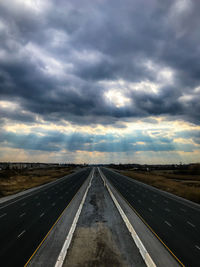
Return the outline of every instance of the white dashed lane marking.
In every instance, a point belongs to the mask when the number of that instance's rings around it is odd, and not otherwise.
[[[197,245],[194,246],[199,250],[200,250],[200,247]]]
[[[23,230],[18,236],[18,238],[22,236],[25,232],[25,230]]]
[[[164,222],[169,226],[172,227],[172,225],[167,221]]]
[[[1,218],[7,215],[7,213],[3,213],[5,214],[0,215],[0,219]]]
[[[44,216],[45,213],[42,213],[40,216],[40,217]]]
[[[188,221],[187,220],[187,224],[188,224],[193,227],[194,227],[196,226],[192,223]]]
[[[20,214],[19,218],[20,217],[22,217],[27,213],[24,213]]]

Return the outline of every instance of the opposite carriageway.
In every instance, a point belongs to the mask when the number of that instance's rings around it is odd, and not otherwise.
[[[28,260],[49,230],[63,211],[73,198],[81,186],[88,177],[91,171],[91,168],[85,168],[83,170],[63,178],[54,183],[45,185],[41,189],[35,190],[9,202],[1,204],[0,209],[0,258],[1,266],[23,266]]]
[[[181,263],[187,266],[199,266],[200,248],[200,206],[196,204],[177,197],[134,180],[108,169],[102,168],[103,173],[106,177],[117,190],[126,200],[135,211],[155,234],[174,255]]]

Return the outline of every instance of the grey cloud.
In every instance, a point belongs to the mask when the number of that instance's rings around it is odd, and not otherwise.
[[[178,118],[199,124],[200,108],[199,93],[195,93],[193,89],[200,84],[200,72],[199,33],[197,29],[199,24],[199,14],[200,7],[197,1],[192,1],[192,6],[189,13],[178,14],[172,18],[176,21],[169,20],[174,6],[174,1],[157,2],[153,0],[147,1],[136,0],[116,1],[77,1],[49,1],[48,7],[38,13],[20,6],[0,3],[0,14],[3,27],[0,34],[2,56],[0,66],[0,93],[2,99],[19,102],[23,110],[29,111],[33,114],[39,115],[46,121],[68,120],[74,123],[85,124],[97,123],[102,124],[114,124],[128,118],[147,118],[152,115],[157,116],[163,115]],[[168,67],[172,69],[175,77],[172,85],[167,83],[161,86],[158,93],[128,90],[123,92],[131,99],[131,105],[119,108],[109,104],[105,101],[104,94],[107,89],[99,84],[100,81],[115,81],[121,79],[133,82],[149,81],[156,82],[158,78],[155,70],[148,68],[143,64],[149,60],[161,67]],[[26,47],[31,44],[39,48],[52,59],[57,59],[63,66],[63,76],[51,75],[45,71],[46,66],[44,61],[27,52]],[[184,93],[193,96],[186,104],[179,99]],[[16,120],[16,114],[8,113],[8,118]],[[28,117],[23,117],[19,115],[20,120],[28,121]],[[66,38],[57,36],[59,32],[64,34]],[[34,116],[30,118],[30,122],[34,121]],[[70,64],[70,69],[64,64]],[[58,38],[56,45],[54,38]]]

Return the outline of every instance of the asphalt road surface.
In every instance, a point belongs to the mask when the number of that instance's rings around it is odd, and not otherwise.
[[[13,267],[24,266],[35,250],[53,225],[62,212],[70,202],[83,183],[89,175],[91,168],[85,168],[79,172],[68,176],[53,184],[48,184],[42,188],[34,191],[15,200],[9,203],[1,204],[0,209],[0,266]]]
[[[138,213],[147,223],[182,263],[186,266],[194,267],[196,266],[200,266],[200,206],[195,205],[195,204],[183,201],[164,192],[143,184],[107,169],[102,168],[103,173],[107,178]]]
[[[70,245],[64,262],[63,267],[119,267],[145,267],[146,265],[135,243],[115,205],[106,187],[105,187],[97,168],[95,168],[94,175],[86,198]]]

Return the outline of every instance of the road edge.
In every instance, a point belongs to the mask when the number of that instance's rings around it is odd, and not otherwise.
[[[78,209],[75,216],[69,232],[67,236],[61,251],[56,262],[55,267],[61,267],[63,265],[67,252],[68,249],[70,245],[73,235],[75,231],[78,220],[83,206],[89,189],[91,185],[92,180],[94,175],[94,169],[93,167],[92,173],[89,184],[88,185],[85,192]]]
[[[79,170],[78,170],[66,175],[56,179],[54,181],[48,182],[44,184],[33,187],[19,192],[8,196],[2,197],[0,199],[0,209],[5,207],[2,205],[7,205],[7,206],[22,199],[21,197],[25,198],[32,194],[32,193],[36,193],[44,188],[48,186],[51,186],[62,181],[62,180],[75,174],[82,171],[83,169]]]
[[[110,190],[115,197],[121,208],[125,214],[133,228],[140,240],[142,244],[151,257],[152,261],[153,259],[154,266],[162,267],[163,266],[169,266],[173,267],[184,266],[174,254],[167,249],[165,244],[160,240],[158,236],[153,232],[149,228],[138,214],[115,188],[114,186],[110,184],[110,183],[101,170],[100,170],[104,177],[104,182],[105,186],[109,186]]]
[[[109,168],[105,168],[107,169],[113,172],[113,173],[117,173],[119,175],[123,177],[123,176],[127,178],[131,181],[132,180],[138,184],[144,186],[150,187],[153,191],[158,192],[159,192],[163,195],[171,199],[175,200],[180,203],[183,204],[183,203],[187,206],[194,209],[199,211],[200,209],[200,204],[197,203],[185,198],[169,192],[162,189],[156,187],[152,185],[150,185],[146,183],[135,179],[130,177],[123,174],[117,170]]]
[[[105,177],[99,167],[98,170],[102,179],[104,183],[104,185],[107,189],[112,199],[120,214],[132,237],[135,243],[139,249],[141,255],[145,262],[148,267],[156,267],[156,265],[147,251],[145,247],[137,234],[129,220],[125,214],[117,200],[113,194],[105,179]]]
[[[47,260],[48,262],[48,266],[51,267],[55,266],[55,264],[65,241],[65,236],[68,235],[70,228],[71,224],[72,223],[77,209],[82,199],[86,189],[91,179],[94,170],[92,169],[88,177],[82,185],[60,215],[52,226],[50,230],[42,240],[24,266],[24,267],[29,266],[33,267],[37,266],[41,267],[46,266]],[[64,237],[64,241],[62,238],[60,237]],[[70,226],[66,225],[68,223]],[[48,260],[51,259],[51,262]]]

